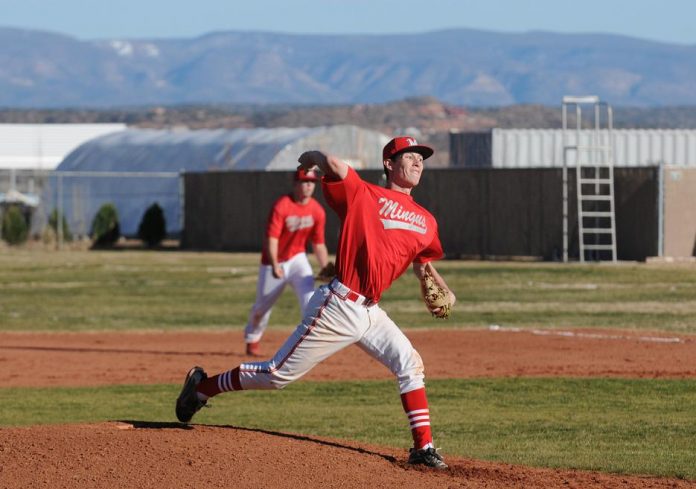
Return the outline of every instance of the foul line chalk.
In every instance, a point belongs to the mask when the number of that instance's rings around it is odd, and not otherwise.
[[[675,337],[632,336],[603,334],[597,333],[587,333],[567,331],[546,330],[534,329],[528,329],[512,327],[504,327],[494,324],[488,327],[488,331],[499,332],[524,333],[529,333],[541,336],[552,336],[573,337],[597,339],[618,340],[634,340],[647,342],[668,343],[681,343],[685,342],[681,338]]]

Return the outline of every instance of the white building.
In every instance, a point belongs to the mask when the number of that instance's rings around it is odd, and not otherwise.
[[[502,129],[496,128],[489,131],[451,134],[451,165],[457,167],[502,168],[524,168],[563,167],[563,147],[576,145],[577,132],[573,129],[567,131],[565,144],[562,129]],[[596,131],[586,130],[580,131],[580,146],[611,146],[614,166],[626,167],[663,165],[686,168],[696,168],[696,130],[688,129],[614,129],[609,143],[609,132],[605,130],[599,131],[598,141],[592,141]],[[572,152],[568,161],[570,165],[574,164]]]
[[[0,206],[17,205],[36,208],[40,205],[40,195],[48,173],[56,168],[68,154],[88,140],[107,134],[126,130],[126,124],[0,124]],[[41,211],[31,219],[34,232],[39,231],[46,221],[45,213]]]
[[[83,143],[96,137],[126,129],[126,124],[0,124],[0,170],[53,170],[61,163],[64,157]]]

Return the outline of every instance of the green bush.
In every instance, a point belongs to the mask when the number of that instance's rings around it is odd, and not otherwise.
[[[25,242],[28,236],[29,227],[25,218],[19,207],[15,206],[11,206],[3,213],[2,220],[2,237],[9,245],[16,245]]]
[[[144,213],[138,228],[138,238],[142,240],[147,246],[152,247],[157,246],[166,236],[166,220],[162,209],[157,203],[153,203]]]
[[[93,220],[90,234],[93,241],[93,247],[109,247],[116,243],[120,236],[120,228],[118,212],[114,204],[107,203],[102,205],[96,214]]]
[[[58,212],[56,208],[50,214],[48,222],[49,226],[54,232],[57,237],[58,233]],[[72,236],[64,214],[63,214],[61,219],[62,223],[61,223],[63,238],[64,241],[72,241]]]

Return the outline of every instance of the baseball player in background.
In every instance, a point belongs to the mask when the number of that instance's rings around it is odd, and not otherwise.
[[[447,466],[434,446],[424,380],[424,367],[420,356],[403,333],[378,304],[382,294],[410,265],[425,290],[425,277],[434,281],[447,299],[443,307],[425,303],[432,314],[445,318],[455,301],[454,295],[432,265],[443,253],[434,216],[414,201],[410,194],[420,181],[425,159],[433,155],[433,150],[409,137],[396,137],[383,148],[383,163],[387,179],[386,189],[363,181],[351,167],[336,157],[317,151],[304,152],[299,159],[302,168],[308,170],[318,165],[324,174],[322,186],[327,202],[341,219],[341,229],[336,263],[337,275],[331,282],[318,288],[309,302],[303,321],[269,361],[242,364],[231,370],[209,377],[201,367],[193,367],[188,373],[176,404],[176,416],[182,422],[186,422],[214,396],[223,392],[258,389],[280,389],[301,377],[326,358],[353,343],[387,367],[397,378],[403,407],[409,422],[414,445],[409,454],[409,462],[445,470]]]
[[[318,178],[315,172],[299,169],[295,172],[293,191],[277,199],[273,205],[268,218],[261,260],[258,275],[256,299],[252,307],[245,330],[246,354],[253,356],[260,356],[260,341],[267,327],[273,306],[280,296],[287,284],[291,285],[297,295],[302,317],[315,288],[313,272],[306,253],[307,243],[311,241],[313,250],[320,267],[324,269],[329,262],[324,236],[326,217],[324,208],[312,197]]]

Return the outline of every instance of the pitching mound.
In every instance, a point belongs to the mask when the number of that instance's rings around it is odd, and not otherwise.
[[[0,430],[0,487],[101,488],[127,487],[148,488],[253,488],[276,487],[367,488],[394,487],[409,489],[466,487],[505,488],[685,488],[694,486],[682,480],[618,476],[578,471],[539,469],[447,457],[451,470],[444,472],[406,466],[404,451],[328,439],[224,426],[181,425],[174,423],[123,422],[88,425],[46,426]]]
[[[405,465],[406,451],[335,440],[223,426],[186,426],[175,423],[122,421],[102,424],[0,428],[0,488],[48,487],[55,488],[198,488],[322,487],[363,488],[394,487],[409,489],[466,487],[507,488],[668,488],[696,487],[696,483],[679,480],[610,475],[580,471],[539,469],[444,456],[452,469],[444,473]],[[514,331],[431,330],[406,332],[425,360],[428,378],[538,376],[696,378],[696,343],[693,336],[599,331]],[[210,372],[223,371],[251,358],[244,356],[240,331],[224,332],[40,334],[24,333],[0,333],[0,364],[3,368],[0,387],[73,386],[128,384],[180,383],[190,365],[201,364]],[[353,346],[324,362],[308,375],[307,380],[392,378],[387,370]],[[264,339],[265,353],[273,353],[289,333],[272,331]]]

